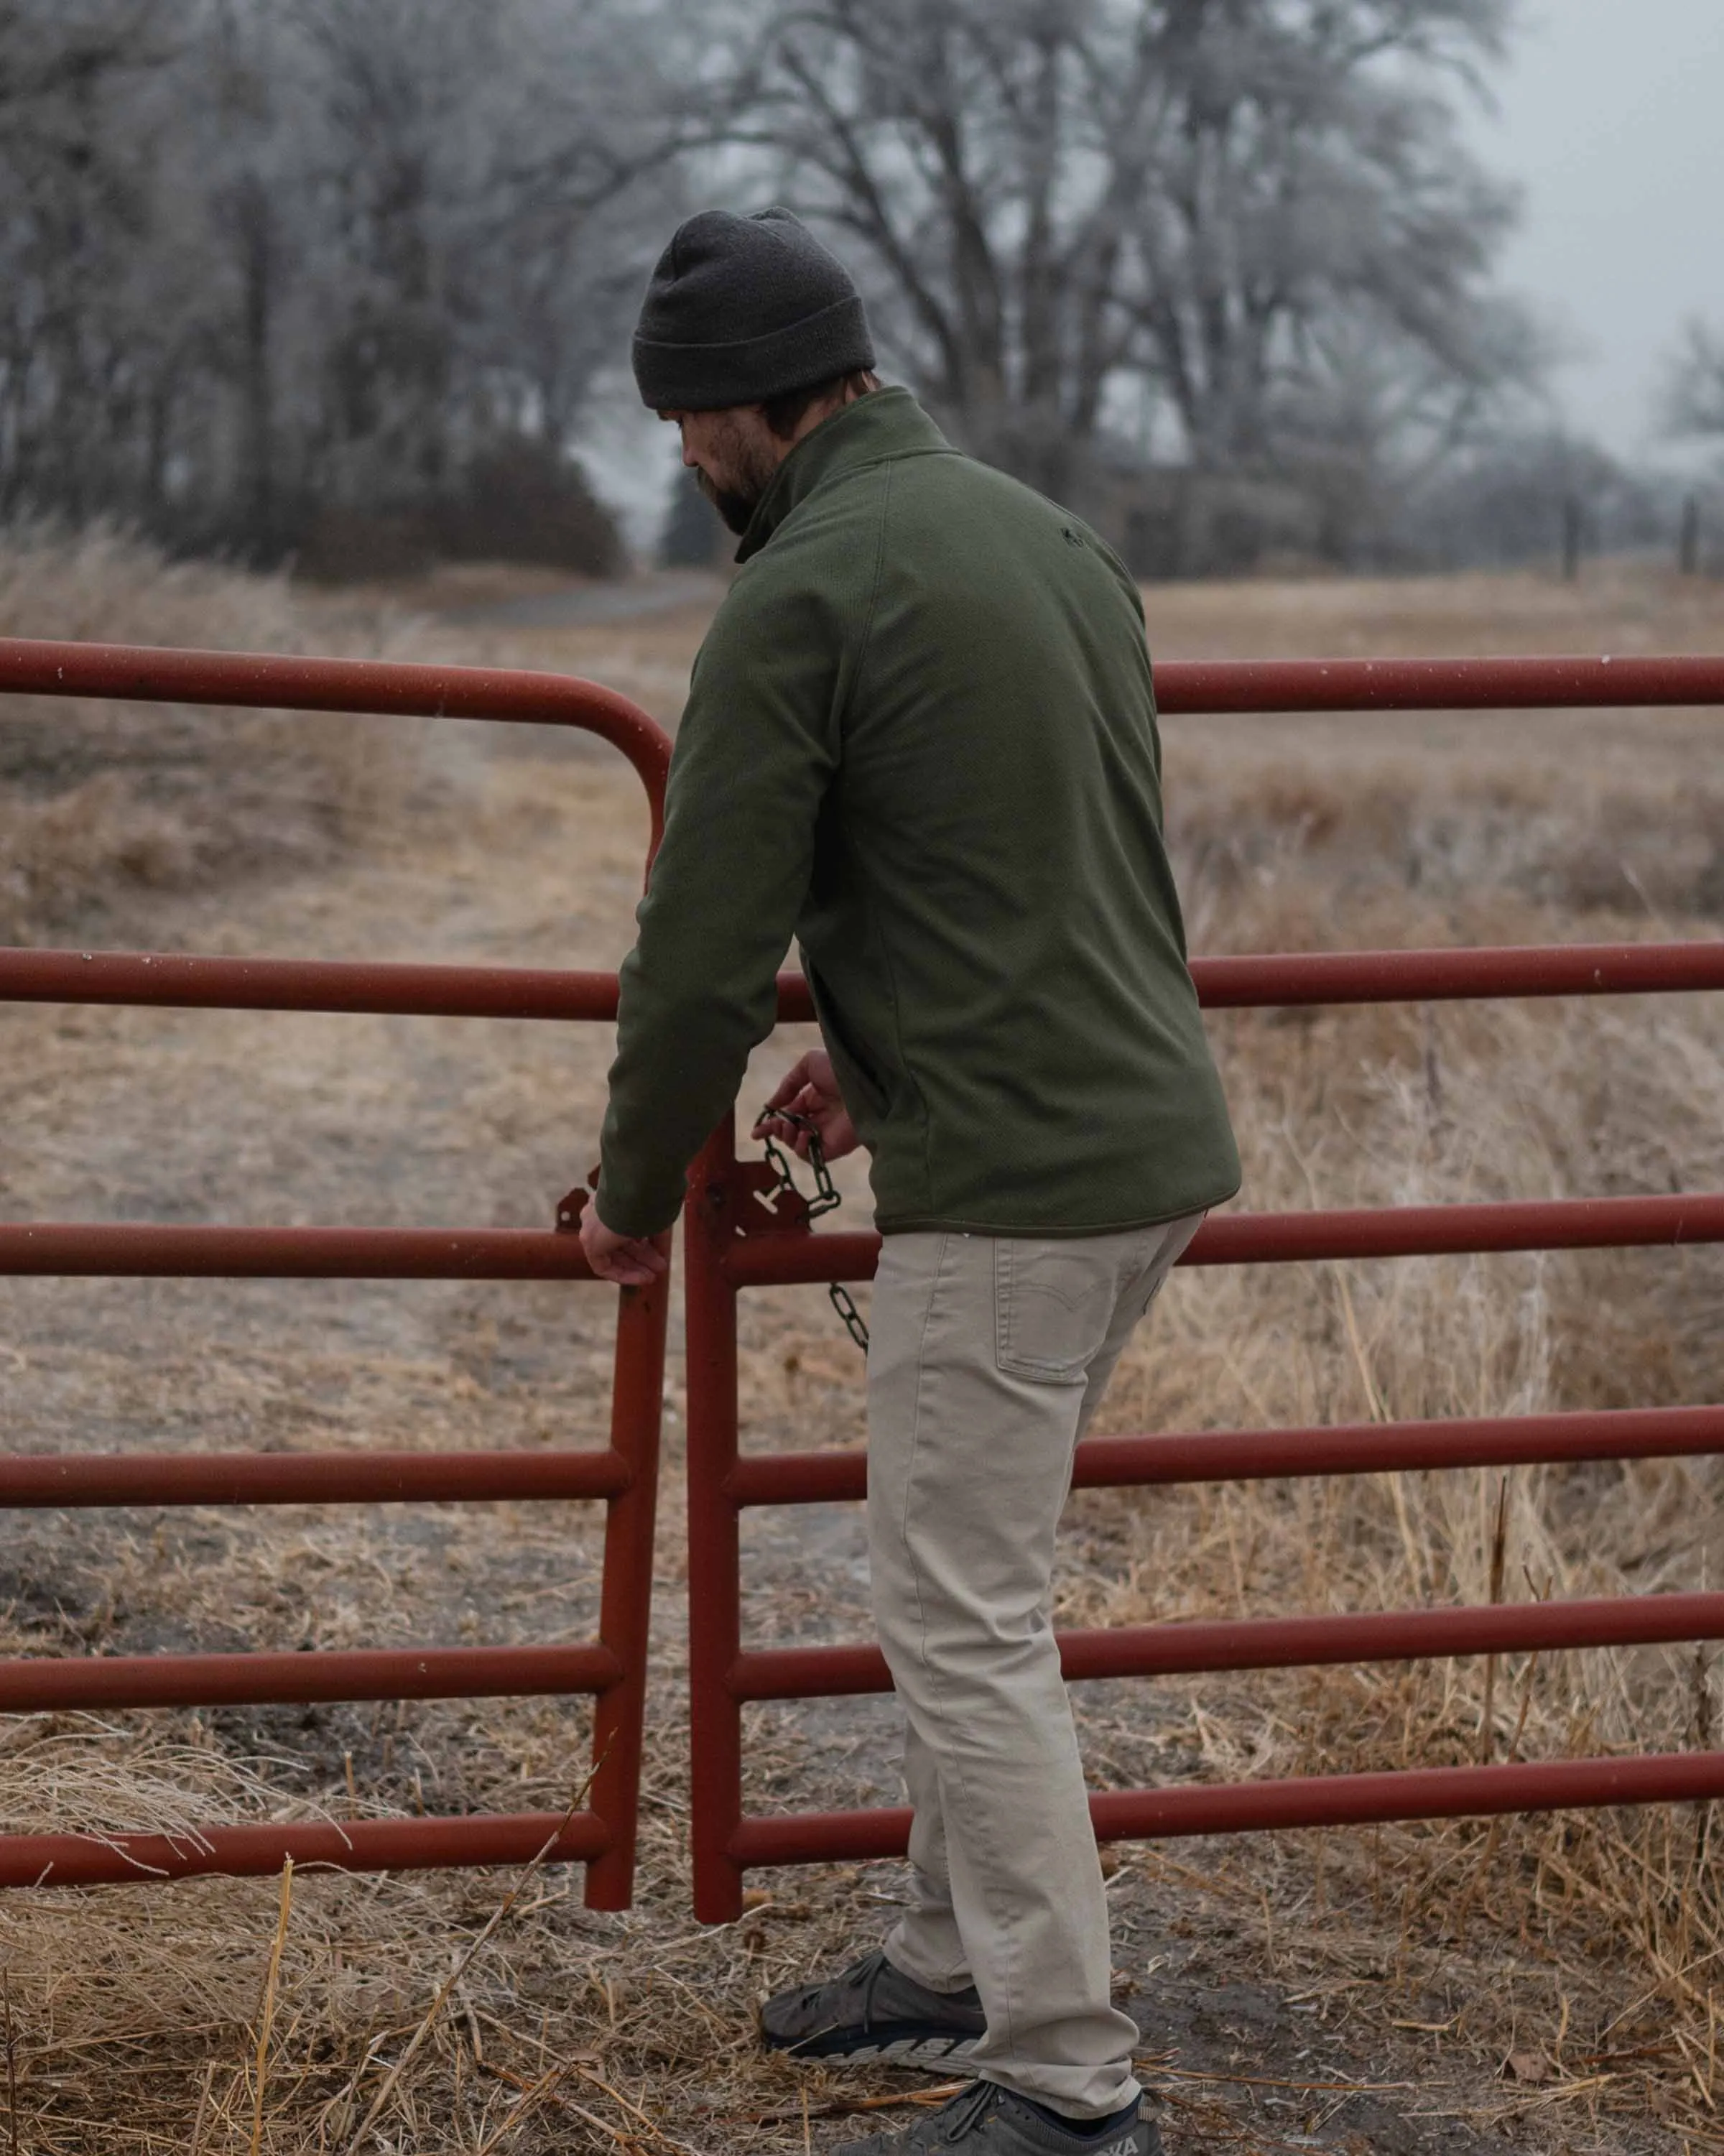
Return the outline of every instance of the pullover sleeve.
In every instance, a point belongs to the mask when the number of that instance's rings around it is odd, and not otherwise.
[[[621,968],[618,1048],[610,1074],[598,1203],[601,1219],[615,1232],[644,1237],[670,1226],[682,1203],[688,1164],[736,1097],[750,1054],[776,1023],[776,979],[810,883],[818,815],[837,767],[845,636],[833,609],[809,595],[783,598],[768,609],[740,582],[726,599],[697,660],[669,775],[665,831],[638,916],[638,942]]]

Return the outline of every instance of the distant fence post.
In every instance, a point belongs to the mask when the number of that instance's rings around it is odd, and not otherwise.
[[[1562,575],[1566,581],[1573,582],[1578,579],[1581,564],[1583,530],[1583,515],[1581,502],[1572,495],[1565,498],[1562,507]]]
[[[1679,570],[1684,576],[1694,576],[1699,573],[1701,560],[1701,505],[1697,494],[1691,492],[1685,498],[1679,545]]]

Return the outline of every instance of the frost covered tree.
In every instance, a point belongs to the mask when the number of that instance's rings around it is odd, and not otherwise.
[[[1314,455],[1430,455],[1532,367],[1535,350],[1523,320],[1492,288],[1490,274],[1513,205],[1462,146],[1455,112],[1502,50],[1512,0],[731,0],[706,92],[714,134],[755,154],[762,173],[865,258],[895,355],[967,442],[1057,489],[1074,448],[1121,429],[1155,437],[1198,471],[1261,471]]]
[[[887,355],[967,445],[1080,502],[1148,465],[1174,468],[1249,524],[1343,557],[1388,500],[1487,424],[1538,357],[1525,324],[1491,281],[1512,203],[1466,153],[1455,117],[1501,53],[1514,0],[0,0],[0,515],[25,506],[131,516],[180,545],[382,565],[392,552],[504,540],[508,502],[531,494],[537,530],[573,536],[595,516],[571,459],[597,380],[620,363],[649,262],[692,194],[745,203],[780,193],[824,224],[867,279]]]
[[[296,546],[332,513],[459,526],[500,470],[514,486],[536,456],[539,509],[548,512],[598,369],[622,350],[645,268],[680,201],[675,163],[677,25],[649,0],[0,0],[0,506],[131,515],[185,544],[225,544],[268,556]],[[595,514],[570,470],[564,506],[576,521]]]
[[[126,438],[128,484],[146,493],[161,478],[161,385],[174,334],[160,320],[146,265],[149,208],[162,121],[156,79],[172,58],[166,6],[136,0],[0,0],[0,514],[44,491],[78,514],[102,506],[107,489],[108,439],[115,418]]]

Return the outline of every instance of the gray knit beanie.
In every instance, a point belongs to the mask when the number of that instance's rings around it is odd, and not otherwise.
[[[633,344],[634,370],[644,404],[656,410],[708,410],[755,403],[875,365],[875,357],[861,296],[845,268],[789,210],[775,206],[748,217],[719,210],[700,213],[678,228],[652,275]]]

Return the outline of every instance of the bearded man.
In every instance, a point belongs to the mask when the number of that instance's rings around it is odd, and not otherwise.
[[[1187,963],[1182,918],[1162,838],[1159,742],[1141,600],[1132,579],[1090,529],[1051,502],[955,450],[906,389],[880,388],[862,300],[846,270],[788,211],[706,212],[677,230],[652,277],[633,352],[642,398],[681,432],[684,459],[741,542],[736,577],[699,654],[671,767],[666,828],[623,982],[600,1183],[581,1232],[596,1272],[639,1284],[664,1269],[649,1239],[674,1223],[689,1166],[776,1020],[776,974],[793,935],[800,945],[825,1045],[787,1074],[759,1126],[807,1149],[792,1114],[818,1127],[828,1159],[865,1147],[882,1243],[868,1364],[870,1559],[875,1617],[905,1716],[914,1897],[881,1946],[840,1974],[765,2003],[763,2041],[794,2058],[971,2066],[974,2085],[908,2130],[849,2144],[840,2156],[948,2148],[971,2156],[1147,2156],[1160,2145],[1131,2069],[1136,2027],[1111,2001],[1108,1911],[1050,1614],[1054,1541],[1077,1445],[1123,1348],[1209,1208],[1237,1190],[1239,1163]]]

